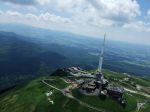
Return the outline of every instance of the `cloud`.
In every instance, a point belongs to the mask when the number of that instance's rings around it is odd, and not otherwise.
[[[0,15],[3,13],[0,9]]]
[[[99,14],[103,17],[106,17],[111,19],[121,18],[130,19],[135,17],[139,15],[140,15],[141,11],[140,13],[140,7],[138,3],[137,4],[136,0],[120,0],[122,1],[118,0],[95,0],[95,3],[93,3],[93,1],[88,0],[94,7],[95,9],[96,7],[97,11],[102,12]],[[116,19],[118,20],[120,19]]]
[[[22,14],[16,11],[7,11],[6,14],[10,16],[16,16],[17,17],[22,16]]]
[[[57,13],[69,16],[75,23],[83,24],[95,25],[96,27],[111,26],[118,26],[123,25],[127,22],[134,21],[135,18],[141,14],[140,7],[136,0],[37,0],[37,2],[38,4],[46,7],[50,7],[49,10],[53,10]]]
[[[106,18],[116,21],[127,21],[132,19],[137,16],[141,14],[140,10],[139,5],[136,1],[137,0],[92,0],[94,1],[88,0],[95,9],[97,9],[97,12],[98,10],[100,16]]]
[[[146,32],[150,32],[150,26],[149,22],[144,20],[139,20],[139,16],[143,15],[141,13],[140,6],[136,0],[29,0],[0,0],[1,1],[5,1],[10,2],[14,4],[6,4],[8,3],[3,2],[7,8],[7,10],[4,10],[0,11],[0,21],[17,22],[45,28],[55,28],[55,30],[63,30],[81,33],[85,32],[85,34],[99,35],[99,33],[107,31],[112,32],[113,35],[115,30],[118,33],[122,34],[124,30],[140,31]],[[147,17],[148,15],[150,18],[150,9],[147,13]],[[9,6],[14,7],[16,8],[9,8]],[[22,5],[26,5],[23,8]],[[19,4],[16,6],[15,4]]]
[[[147,18],[149,22],[150,20],[150,8],[147,12],[146,20]]]
[[[37,4],[38,3],[41,5],[49,4],[53,1],[51,0],[37,0]]]
[[[150,16],[150,8],[147,12],[147,15]]]
[[[126,22],[130,22],[134,20],[135,18],[141,14],[139,5],[136,0],[0,0],[1,1],[9,2],[28,6],[29,5],[33,5],[38,11],[35,12],[45,13],[44,18],[47,19],[49,15],[46,15],[47,11],[48,13],[52,12],[54,16],[59,16],[59,13],[61,18],[67,18],[67,20],[66,19],[62,21],[71,21],[70,20],[74,22],[74,24],[83,25],[83,26],[87,25],[91,25],[97,27],[121,26],[125,24]],[[57,18],[56,18],[57,19],[56,21],[60,20]]]
[[[14,4],[27,5],[32,5],[36,3],[36,1],[34,0],[0,0],[0,1],[5,2],[14,3]]]
[[[36,21],[40,22],[40,21],[44,22],[48,24],[50,23],[63,24],[67,24],[71,22],[70,19],[59,16],[57,16],[48,12],[39,14],[39,15],[34,14],[30,13],[23,14],[17,11],[13,11],[9,10],[10,11],[2,12],[0,9],[0,13],[1,17],[0,15],[1,19],[2,17],[4,18],[5,16],[5,20],[8,21],[10,21],[13,17],[14,22],[17,22],[19,19],[20,21],[24,20],[28,21],[30,23],[34,22],[32,21]]]
[[[125,28],[133,28],[137,30],[142,29],[147,29],[143,27],[149,25],[143,24],[141,23],[136,21],[136,17],[141,15],[140,7],[136,0],[21,0],[5,0],[6,1],[24,5],[26,4],[26,6],[31,5],[36,8],[36,13],[28,11],[25,13],[20,12],[16,11],[10,11],[12,10],[7,11],[7,16],[16,17],[16,21],[18,20],[17,17],[18,17],[24,20],[27,19],[26,21],[30,21],[31,25],[33,20],[39,21],[39,20],[48,24],[51,23],[59,24],[68,25],[68,29],[70,26],[74,26],[80,28],[90,27],[101,28],[112,28],[116,27]],[[18,10],[24,10],[21,6]],[[5,1],[3,0],[1,0],[1,1]],[[142,28],[139,27],[143,26],[142,27]]]
[[[40,19],[48,22],[59,23],[69,23],[70,21],[70,19],[59,16],[53,15],[55,14],[51,14],[47,12],[42,14],[41,14],[37,17]]]
[[[141,21],[133,21],[135,22],[128,23],[123,26],[123,28],[127,28],[128,30],[128,28],[133,29],[135,29],[141,32],[144,32],[142,31],[146,32],[150,32],[150,23],[148,23]]]

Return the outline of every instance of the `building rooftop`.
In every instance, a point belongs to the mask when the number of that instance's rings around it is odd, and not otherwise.
[[[120,87],[108,87],[107,90],[110,90],[116,92],[123,93],[124,91],[124,89]]]

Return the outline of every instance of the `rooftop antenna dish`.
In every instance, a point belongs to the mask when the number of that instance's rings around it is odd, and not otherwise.
[[[104,35],[104,38],[101,50],[99,62],[98,68],[98,72],[102,73],[102,67],[104,54],[105,44],[106,32]]]

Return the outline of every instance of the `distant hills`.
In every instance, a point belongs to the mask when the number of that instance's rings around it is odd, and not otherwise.
[[[59,67],[65,66],[66,64],[66,57],[59,54],[55,52],[51,51],[47,49],[44,49],[36,44],[32,42],[26,41],[23,39],[21,38],[26,38],[22,36],[14,33],[0,31],[0,79],[1,79],[0,83],[0,88],[5,88],[2,86],[8,86],[10,81],[11,83],[10,85],[17,83],[18,80],[23,79],[29,77],[29,78],[34,77],[38,75],[45,75],[50,73],[54,70]],[[6,81],[7,83],[4,85],[2,84]]]
[[[79,66],[85,69],[89,70],[96,69],[98,64],[100,48],[102,42],[101,39],[96,38],[92,38],[71,33],[56,31],[38,28],[33,27],[20,24],[0,24],[0,83],[1,88],[5,88],[2,82],[10,82],[5,85],[13,85],[15,81],[15,83],[20,83],[20,80],[28,79],[32,78],[36,76],[45,75],[49,74],[56,69],[61,67],[74,66]],[[150,46],[136,45],[127,43],[112,41],[109,40],[109,36],[106,39],[106,47],[104,57],[105,55],[103,68],[118,72],[127,73],[134,75],[139,75],[143,77],[150,77]]]

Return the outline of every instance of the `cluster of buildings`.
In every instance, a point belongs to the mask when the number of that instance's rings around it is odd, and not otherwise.
[[[85,77],[94,78],[94,76],[89,73],[84,71],[79,67],[71,67],[69,68],[65,68],[64,70],[71,75],[77,77]]]
[[[76,86],[77,87],[78,87],[80,92],[85,95],[97,96],[101,96],[102,95],[107,97],[111,97],[118,101],[120,104],[125,105],[126,105],[126,102],[124,98],[123,97],[124,93],[124,89],[120,87],[116,87],[110,84],[108,80],[103,76],[102,72],[97,71],[95,74],[92,74],[84,71],[79,67],[69,67],[71,68],[67,68],[63,69],[68,73],[71,74],[69,75],[74,77],[67,77],[70,79],[66,79],[67,82],[73,85],[74,85],[75,82]],[[77,78],[80,77],[82,78]]]
[[[103,95],[104,96],[108,96],[113,98],[118,101],[118,102],[124,106],[125,104],[126,106],[126,102],[124,98],[123,97],[124,93],[124,89],[120,87],[116,87],[110,84],[109,83],[107,79],[105,78],[104,77],[102,73],[102,68],[104,52],[105,45],[105,41],[106,33],[104,36],[103,47],[102,45],[100,56],[98,68],[95,74],[93,75],[89,74],[91,73],[86,73],[82,72],[82,69],[78,67],[69,68],[69,69],[72,73],[79,74],[80,72],[80,76],[85,76],[83,77],[91,78],[87,80],[86,78],[83,82],[83,83],[80,84],[80,88],[79,89],[82,94],[89,95],[95,95],[99,96]]]

